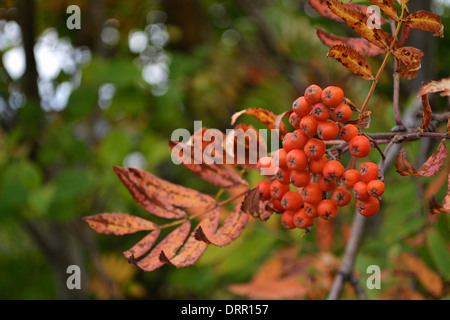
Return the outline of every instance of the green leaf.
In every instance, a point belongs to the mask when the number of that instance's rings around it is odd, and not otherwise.
[[[439,233],[434,229],[432,229],[427,232],[427,238],[426,244],[433,261],[446,281],[450,279],[450,256],[448,251],[446,247],[446,243]]]

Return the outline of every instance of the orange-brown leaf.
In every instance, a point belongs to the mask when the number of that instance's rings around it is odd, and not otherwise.
[[[390,18],[395,21],[398,21],[399,19],[395,5],[392,0],[369,0],[371,3],[379,7],[381,11],[387,15]]]
[[[240,236],[248,221],[250,216],[241,210],[241,203],[238,203],[234,209],[228,216],[218,230],[213,234],[206,235],[200,226],[197,230],[196,239],[202,241],[206,243],[221,247],[229,244]]]
[[[399,153],[396,159],[395,166],[396,166],[396,170],[400,175],[405,176],[420,176],[417,172],[412,166],[407,157],[406,153],[404,149],[402,149]]]
[[[421,98],[423,109],[423,116],[420,128],[422,132],[425,129],[427,129],[431,122],[432,109],[431,108],[427,94],[423,95],[422,94]]]
[[[142,239],[131,248],[128,250],[123,252],[123,255],[128,259],[129,259],[133,256],[135,260],[141,257],[151,249],[160,234],[160,230],[158,229],[151,232]]]
[[[135,168],[130,168],[126,169],[118,166],[114,166],[114,170],[135,200],[140,205],[146,210],[155,215],[169,219],[180,218],[186,216],[185,212],[176,207],[188,208],[197,207],[203,207],[216,204],[216,201],[208,195],[199,192],[195,190],[178,185],[159,178],[149,172]]]
[[[441,22],[441,17],[438,15],[424,10],[420,10],[409,15],[404,19],[404,24],[411,28],[430,32],[434,32],[434,36],[438,36],[442,38],[444,36],[443,31],[444,31],[444,27]]]
[[[367,22],[368,16],[364,12],[359,10],[352,6],[347,3],[343,3],[337,0],[326,0],[327,4],[331,11],[343,19],[345,23],[361,36],[368,40],[368,41],[381,48],[389,48],[392,40],[392,37],[381,29],[374,28],[371,26],[369,27]]]
[[[153,230],[158,227],[155,223],[136,216],[131,215],[122,213],[102,213],[94,215],[91,216],[83,217],[83,219],[92,229],[98,233],[105,234],[124,235],[133,233],[144,230]]]
[[[441,97],[442,96],[450,96],[450,77],[448,78],[442,79],[438,81],[432,81],[423,86],[418,96],[421,96],[427,94],[440,92]]]
[[[370,65],[366,59],[360,54],[356,51],[350,47],[343,45],[335,45],[328,51],[328,56],[338,61],[348,69],[357,75],[364,79],[369,80],[373,80],[372,69]]]
[[[246,213],[250,214],[250,215],[263,221],[269,219],[273,212],[267,205],[269,201],[261,201],[259,193],[259,188],[254,188],[246,195],[242,203],[241,210]]]
[[[317,35],[323,44],[331,48],[336,45],[346,45],[352,48],[359,53],[364,56],[373,57],[382,54],[387,50],[374,45],[367,40],[363,38],[349,37],[345,37],[339,36],[325,32],[319,29],[316,29]]]
[[[441,295],[443,288],[443,284],[442,279],[421,260],[415,256],[405,253],[400,254],[400,259],[415,276],[426,290],[432,294],[432,295],[437,297]]]
[[[370,127],[371,119],[371,111],[364,111],[358,118],[358,119],[347,121],[348,124],[352,124],[361,129],[366,129]]]
[[[178,249],[182,246],[185,240],[189,233],[191,225],[189,220],[181,225],[164,238],[148,255],[141,260],[137,262],[137,266],[143,270],[149,272],[159,268],[164,264],[160,260],[160,255],[163,251],[168,259],[172,258],[175,254]]]
[[[196,154],[193,148],[183,143],[169,140],[169,146],[173,152],[173,156],[186,168],[206,181],[207,181],[222,188],[232,188],[244,186],[248,186],[248,183],[244,179],[225,164],[217,164],[213,162],[209,164],[202,160],[204,159],[199,159],[195,158]]]
[[[308,1],[310,5],[316,12],[325,17],[339,22],[344,22],[342,18],[341,18],[331,11],[326,2],[326,0],[308,0]],[[349,3],[347,3],[348,6],[355,9],[359,10],[363,12],[366,12],[368,7],[365,5]],[[385,24],[386,20],[382,17],[381,18],[381,24]]]
[[[396,72],[398,73],[406,79],[409,80],[415,79],[417,76],[418,72],[421,68],[421,63],[416,63],[418,64],[410,65],[405,65],[397,69]]]
[[[414,65],[420,64],[424,54],[421,50],[414,47],[402,47],[392,51],[393,55],[402,63],[409,66]]]
[[[265,109],[259,108],[250,108],[234,113],[231,118],[231,125],[233,125],[240,116],[244,114],[250,115],[256,118],[260,121],[270,129],[275,129],[275,125],[276,115],[270,111]],[[279,129],[281,134],[279,135],[284,134],[288,131],[283,123],[281,123]]]
[[[202,241],[198,241],[195,236],[197,231],[195,229],[191,234],[186,242],[176,255],[172,258],[167,258],[170,264],[178,268],[182,267],[186,267],[194,264],[201,256],[207,248],[208,244]],[[217,207],[202,220],[199,224],[196,229],[200,228],[204,231],[206,236],[212,235],[216,231],[218,224],[220,211],[220,207]],[[162,261],[166,264],[168,262]]]

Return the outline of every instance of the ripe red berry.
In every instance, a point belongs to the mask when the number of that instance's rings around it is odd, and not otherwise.
[[[287,211],[289,210],[282,212],[281,222],[284,228],[289,229],[287,230],[293,229],[296,227],[293,220],[294,212],[292,211]]]
[[[305,211],[305,214],[311,218],[315,218],[318,217],[317,206],[309,203],[304,203],[304,207],[303,207]]]
[[[297,228],[304,229],[313,225],[314,221],[314,219],[309,217],[305,212],[304,208],[302,208],[295,213],[293,217],[294,224]]]
[[[349,151],[352,156],[359,158],[363,158],[368,156],[370,152],[371,148],[370,142],[368,138],[364,136],[357,136],[352,138],[349,142]]]
[[[375,215],[378,211],[380,207],[380,204],[378,199],[374,197],[370,197],[365,201],[358,200],[356,203],[356,208],[358,212],[362,215],[366,217],[371,217]]]
[[[331,200],[327,199],[323,199],[325,200],[322,200],[318,203],[317,208],[318,216],[323,219],[326,220],[330,221],[334,219],[334,218],[337,214],[338,210],[338,208],[335,202]]]
[[[293,146],[297,149],[303,149],[304,147],[304,146],[308,140],[308,136],[306,136],[302,130],[297,130],[293,131],[290,139],[291,141],[292,146]]]
[[[368,200],[370,196],[368,192],[367,185],[367,184],[361,181],[356,183],[355,184],[353,187],[353,193],[354,197],[358,200],[362,200],[363,201]]]
[[[319,121],[323,121],[328,120],[331,114],[331,111],[329,107],[321,103],[318,103],[313,106],[311,113],[315,120]]]
[[[310,172],[307,170],[300,170],[302,171],[296,170],[292,170],[290,174],[290,181],[295,187],[300,188],[298,187],[303,187],[309,184],[310,180]]]
[[[323,169],[328,160],[325,156],[320,157],[322,158],[316,159],[310,159],[309,164],[309,169],[311,173],[317,174],[321,174],[323,173]]]
[[[282,148],[281,148],[274,152],[273,157],[274,160],[276,165],[281,168],[287,168],[286,158],[287,152]]]
[[[301,117],[297,114],[294,111],[289,117],[289,123],[296,129],[298,129],[300,124]]]
[[[334,86],[330,86],[325,88],[322,92],[321,99],[322,102],[329,107],[333,108],[337,106],[341,103],[344,98],[344,93],[342,89],[338,87]]]
[[[372,162],[365,162],[361,164],[359,172],[360,172],[361,176],[361,180],[366,183],[368,183],[373,180],[378,179],[379,170],[378,165]]]
[[[312,85],[310,85],[305,91],[304,96],[306,101],[311,105],[313,105],[321,101],[322,89],[318,86],[314,84]]]
[[[340,129],[340,133],[339,134],[342,140],[348,142],[353,138],[357,136],[358,136],[359,130],[355,125],[351,124],[347,124]]]
[[[278,168],[276,173],[275,176],[277,180],[278,181],[283,184],[287,185],[290,184],[290,170],[286,168]]]
[[[290,210],[295,211],[299,210],[303,203],[302,197],[300,193],[294,191],[290,191],[285,194],[281,200],[281,204],[284,209],[286,210]]]
[[[323,192],[327,192],[332,190],[336,188],[336,182],[337,181],[326,178],[322,175],[318,178],[318,183],[319,187]]]
[[[324,142],[321,140],[314,138],[312,138],[305,144],[304,151],[309,158],[317,160],[324,156],[326,150],[326,146]]]
[[[281,213],[284,212],[284,209],[281,204],[281,200],[273,198],[272,199],[272,205],[273,209],[275,209],[277,213]]]
[[[292,150],[296,148],[293,146],[291,138],[293,134],[292,132],[288,132],[283,139],[282,143],[283,147],[283,148],[286,152],[287,153]]]
[[[255,189],[257,187],[259,187],[259,191],[260,199],[264,201],[264,200],[268,200],[271,198],[270,191],[270,181],[266,180],[264,180],[259,182],[255,185]]]
[[[300,149],[294,149],[288,153],[286,157],[287,167],[291,170],[305,170],[308,164],[308,158],[304,151]]]
[[[311,115],[307,115],[302,118],[300,122],[300,128],[306,136],[311,137],[317,134],[318,121],[314,119],[315,118]]]
[[[339,104],[338,106],[334,108],[332,116],[333,116],[333,119],[337,121],[337,122],[344,123],[351,119],[352,115],[352,111],[350,107],[346,104]]]
[[[342,186],[337,186],[333,191],[331,196],[331,200],[335,202],[338,207],[342,207],[347,205],[351,202],[352,196],[351,192],[344,187]]]
[[[339,180],[343,177],[345,170],[344,166],[338,161],[336,160],[329,160],[325,165],[323,169],[323,174],[324,178],[334,181],[338,181]]]
[[[327,121],[320,121],[318,124],[317,133],[320,139],[326,141],[334,139],[338,135],[339,131],[339,125],[334,121],[330,119],[325,120]]]
[[[313,106],[308,103],[307,102],[303,96],[294,101],[292,108],[295,113],[301,117],[303,117],[307,115],[311,112]]]
[[[271,184],[270,189],[270,193],[272,197],[272,198],[276,199],[281,200],[285,193],[291,190],[288,184],[283,184],[278,181],[279,180],[274,180]]]
[[[383,194],[385,190],[385,185],[383,181],[379,180],[371,180],[367,185],[368,191],[371,197],[381,197]]]
[[[355,184],[361,180],[361,177],[359,171],[354,169],[350,169],[346,171],[345,171],[343,176],[342,181],[345,186],[349,188],[353,188],[354,184]]]
[[[304,203],[305,202],[307,202],[313,204],[318,204],[322,199],[322,191],[317,183],[311,183],[304,187],[302,193]]]

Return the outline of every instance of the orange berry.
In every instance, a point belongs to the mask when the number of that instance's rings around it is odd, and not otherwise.
[[[370,142],[368,138],[364,136],[357,136],[352,138],[349,142],[349,151],[352,156],[359,158],[363,158],[368,156],[370,152],[371,148],[371,146]]]
[[[303,96],[295,100],[293,104],[292,109],[298,116],[303,117],[307,115],[311,112],[312,108],[312,105],[311,105],[307,102]]]
[[[323,173],[323,169],[328,160],[325,156],[320,157],[322,158],[316,159],[310,159],[309,162],[309,169],[311,173],[317,174],[321,174]]]
[[[350,169],[346,171],[345,171],[343,176],[342,181],[345,186],[349,188],[353,188],[353,187],[357,182],[361,181],[361,176],[359,171],[355,169]]]
[[[286,157],[287,167],[291,170],[305,170],[308,164],[308,158],[304,151],[300,149],[294,149],[288,153]]]
[[[321,101],[322,89],[318,86],[314,84],[312,85],[311,85],[305,90],[304,97],[307,102],[311,105],[313,105]]]
[[[385,190],[385,185],[383,181],[379,180],[373,180],[369,182],[367,186],[369,194],[374,197],[381,197],[383,194]]]
[[[329,107],[321,103],[318,103],[313,106],[311,113],[315,120],[316,119],[318,121],[323,121],[328,120],[331,114],[331,111]]]
[[[347,124],[340,129],[340,133],[339,134],[342,140],[348,142],[353,138],[357,136],[358,136],[359,130],[355,125],[351,124]]]
[[[343,177],[345,170],[344,166],[338,161],[336,160],[329,160],[325,165],[323,169],[323,177],[332,181],[337,181],[341,179]]]
[[[270,188],[270,193],[273,199],[281,200],[285,193],[291,190],[288,184],[283,184],[278,181],[279,180],[275,180],[271,183]]]
[[[293,131],[291,136],[290,138],[292,146],[293,146],[297,149],[303,149],[304,147],[304,146],[308,140],[308,136],[306,136],[302,130],[297,130]]]
[[[286,210],[290,210],[295,211],[299,210],[303,203],[303,200],[301,194],[297,192],[293,191],[288,191],[290,192],[285,193],[282,199],[281,198],[281,203],[282,207]]]
[[[303,187],[309,184],[310,180],[310,172],[307,170],[300,170],[302,171],[296,170],[291,170],[290,175],[290,182],[296,187]]]
[[[322,92],[321,99],[322,102],[329,107],[333,108],[339,105],[343,101],[344,97],[344,93],[342,89],[338,87],[334,86],[330,86],[325,88]]]
[[[315,138],[311,138],[305,145],[304,147],[304,151],[309,158],[312,159],[319,159],[324,156],[326,150],[326,146],[324,142],[321,140]]]
[[[361,181],[356,183],[355,184],[353,187],[353,194],[356,199],[359,200],[365,201],[369,199],[370,196],[368,192],[367,185],[367,184]]]
[[[361,164],[360,169],[359,171],[361,175],[361,179],[363,182],[368,183],[373,180],[378,179],[379,171],[378,165],[372,162],[365,162]]]
[[[281,222],[284,228],[288,229],[293,229],[296,227],[293,220],[294,212],[292,211],[287,210],[282,213]]]
[[[301,117],[297,114],[294,111],[289,117],[289,123],[296,129],[298,129],[300,124]]]
[[[323,192],[327,192],[332,190],[336,188],[336,182],[337,181],[326,178],[322,175],[318,178],[318,183],[319,187]]]
[[[297,228],[304,229],[313,225],[314,221],[314,219],[308,216],[305,212],[304,208],[302,208],[294,214],[293,219],[294,224]]]
[[[300,122],[300,128],[306,136],[311,137],[312,137],[317,134],[318,121],[314,119],[315,118],[311,115],[307,115],[302,118]]]
[[[358,212],[362,215],[366,217],[371,217],[375,215],[378,211],[380,207],[380,204],[378,199],[374,197],[369,197],[366,201],[358,200],[356,203],[356,208]]]
[[[268,200],[271,198],[270,191],[270,181],[266,180],[265,180],[258,182],[255,186],[255,188],[259,187],[259,191],[260,199],[264,201],[264,200]]]
[[[352,111],[350,107],[346,104],[339,104],[338,106],[334,108],[332,116],[337,122],[344,123],[351,119],[352,115]]]
[[[338,207],[342,207],[347,205],[351,202],[352,196],[351,192],[344,187],[342,186],[337,186],[333,191],[331,195],[331,200],[335,202]]]
[[[338,211],[338,207],[334,201],[327,199],[323,199],[325,200],[322,200],[318,203],[317,208],[318,216],[323,219],[329,221],[333,220],[335,216],[336,216]]]
[[[319,203],[322,199],[322,191],[317,183],[311,183],[304,187],[302,191],[303,201],[308,203],[315,204]]]
[[[339,132],[339,125],[334,121],[330,119],[325,120],[327,121],[320,121],[318,124],[317,133],[320,139],[325,140],[325,141],[335,139]]]

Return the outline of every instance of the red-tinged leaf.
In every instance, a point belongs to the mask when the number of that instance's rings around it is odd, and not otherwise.
[[[234,124],[239,117],[244,114],[250,115],[256,118],[260,121],[270,129],[275,129],[275,125],[276,115],[272,113],[272,112],[265,109],[259,108],[250,108],[234,113],[231,118],[231,125],[235,125]],[[280,132],[280,136],[286,134],[287,130],[284,124],[282,123],[281,123],[279,128]]]
[[[423,116],[420,128],[423,133],[424,128],[425,129],[427,129],[431,122],[431,120],[432,110],[429,101],[427,93],[426,95],[422,95],[421,97],[423,108]]]
[[[186,267],[194,264],[201,256],[207,248],[208,244],[202,241],[198,241],[195,236],[198,228],[201,228],[205,234],[206,238],[210,235],[214,234],[217,228],[219,220],[220,209],[221,208],[217,207],[204,219],[200,222],[196,229],[191,234],[186,242],[176,255],[172,258],[168,258],[166,257],[170,264],[178,268],[182,267]],[[167,263],[167,260],[162,262]]]
[[[362,11],[354,7],[347,3],[343,3],[337,0],[326,0],[326,2],[331,11],[344,20],[345,23],[361,36],[366,39],[370,42],[379,47],[385,49],[389,48],[391,43],[393,40],[392,36],[385,32],[381,29],[378,29],[368,25],[368,16]]]
[[[411,34],[412,29],[410,27],[406,26],[405,25],[402,29],[400,36],[400,37],[398,45],[400,47],[404,45],[407,41],[409,38]]]
[[[308,0],[308,1],[310,5],[316,12],[325,17],[339,22],[344,22],[342,18],[341,18],[331,11],[326,2],[326,0]],[[347,3],[348,6],[366,13],[368,7],[365,5],[349,3]],[[386,20],[382,17],[381,16],[380,22],[382,25],[386,23]]]
[[[201,227],[197,228],[195,237],[196,239],[215,246],[226,246],[239,237],[246,225],[248,221],[250,216],[241,210],[241,203],[236,205],[236,206],[216,232],[213,234],[206,235]]]
[[[395,5],[392,0],[369,0],[372,4],[378,6],[382,12],[386,14],[388,17],[395,21],[398,21],[399,19]]]
[[[403,21],[405,25],[411,28],[434,33],[434,36],[438,36],[443,38],[444,34],[443,35],[444,27],[441,22],[441,17],[438,15],[424,10],[420,10],[409,15]]]
[[[374,45],[367,40],[363,38],[347,37],[343,37],[328,33],[318,29],[316,29],[317,35],[323,44],[331,48],[336,45],[346,45],[352,48],[359,53],[364,56],[373,57],[385,53],[387,49],[380,48]]]
[[[432,181],[427,186],[424,193],[424,201],[429,202],[433,196],[437,194],[437,193],[440,189],[447,181],[449,177],[448,176],[450,173],[450,166],[446,166],[445,168],[438,173]]]
[[[418,173],[421,176],[429,177],[434,175],[438,172],[445,162],[445,161],[447,157],[447,151],[445,143],[445,139],[441,141],[441,142],[437,149],[423,165],[419,168]]]
[[[347,121],[348,124],[352,124],[361,129],[366,129],[370,127],[371,119],[371,111],[367,111],[360,114],[360,115],[358,119]]]
[[[161,179],[150,173],[141,169],[133,168],[126,169],[118,166],[114,166],[114,170],[135,200],[140,205],[146,210],[155,215],[165,218],[171,219],[185,217],[186,213],[177,207],[185,208],[198,207],[203,207],[216,204],[216,201],[211,197],[195,190],[171,183],[165,180]]]
[[[137,262],[137,266],[143,270],[149,272],[159,268],[164,264],[160,260],[160,255],[163,250],[168,259],[172,258],[175,254],[178,249],[182,246],[188,235],[191,227],[190,221],[187,221],[173,231],[168,235],[145,257],[141,260]]]
[[[83,217],[83,219],[92,229],[98,233],[105,234],[124,235],[133,233],[144,230],[154,230],[159,226],[152,222],[139,217],[127,214],[121,213],[102,213],[91,216]]]
[[[428,83],[424,86],[422,86],[422,88],[418,95],[418,96],[422,96],[427,94],[440,92],[441,97],[442,96],[450,96],[450,77],[448,78],[442,79],[438,81],[432,81]]]
[[[366,59],[360,54],[356,51],[350,47],[343,45],[335,45],[328,51],[328,56],[338,61],[344,66],[355,74],[366,80],[373,80],[372,69],[370,65]]]
[[[157,239],[160,234],[160,230],[158,229],[151,232],[142,239],[131,248],[128,250],[123,252],[123,254],[128,260],[132,257],[134,258],[132,259],[137,259],[141,257],[151,249],[151,248],[155,243]]]
[[[210,165],[201,159],[196,158],[196,154],[193,148],[182,143],[169,140],[169,146],[172,151],[172,156],[180,163],[189,170],[206,181],[222,188],[233,188],[237,187],[248,186],[248,183],[240,175],[224,164],[216,164],[211,160]]]

